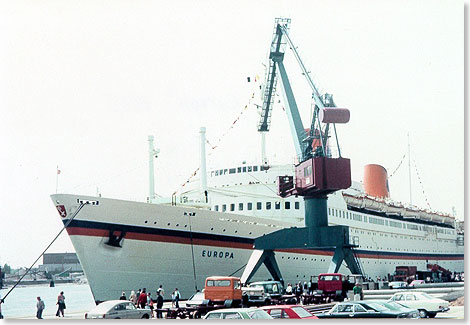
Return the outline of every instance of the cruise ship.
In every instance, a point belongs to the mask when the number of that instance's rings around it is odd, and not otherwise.
[[[278,165],[269,164],[263,152],[261,162],[248,162],[234,166],[225,166],[212,170],[206,170],[205,157],[205,129],[201,129],[201,163],[197,174],[178,195],[165,199],[156,199],[153,192],[153,145],[149,145],[150,167],[150,194],[147,203],[73,194],[55,194],[51,196],[74,246],[96,302],[119,298],[123,290],[127,293],[144,287],[153,293],[162,284],[166,293],[164,299],[169,299],[170,293],[177,287],[184,299],[203,288],[206,276],[221,275],[241,277],[253,251],[255,239],[279,230],[305,226],[305,200],[301,195],[282,196],[278,194],[279,176],[296,176],[296,164]],[[396,266],[416,266],[420,270],[426,270],[427,264],[437,264],[451,271],[464,272],[464,234],[458,231],[455,216],[402,204],[389,198],[386,169],[377,165],[366,165],[363,182],[352,182],[352,186],[330,192],[327,199],[328,226],[343,225],[349,227],[349,240],[354,249],[356,258],[364,275],[373,279],[394,273]],[[274,250],[277,263],[285,284],[309,281],[311,276],[328,271],[334,251],[333,247],[318,249],[293,248]],[[287,20],[276,19],[270,56],[284,57],[278,50],[287,47],[281,40],[282,33],[287,34]],[[266,131],[269,127],[270,111],[263,109],[259,131]],[[272,276],[263,265],[253,277],[251,281],[266,280]],[[271,103],[274,90],[263,87],[265,105]],[[316,142],[317,149],[324,145],[323,154],[332,152],[327,148],[328,128],[324,140]],[[276,85],[275,75],[267,73],[265,84]],[[351,274],[346,265],[342,264],[338,272]],[[268,68],[274,73],[274,65],[280,62],[272,60]],[[307,134],[301,126],[294,132]],[[337,109],[331,101],[328,112]],[[299,139],[296,149],[297,154],[302,146]],[[319,106],[325,103],[317,96]]]
[[[293,166],[244,165],[207,171],[209,205],[204,203],[206,194],[201,195],[197,179],[190,183],[194,187],[165,203],[156,204],[68,194],[56,194],[51,196],[66,227],[92,291],[95,301],[115,299],[123,292],[145,287],[153,291],[162,284],[168,293],[177,286],[184,298],[203,288],[205,277],[213,275],[226,275],[241,276],[252,252],[254,239],[280,229],[292,227],[303,227],[304,201],[299,197],[280,198],[276,192],[276,176],[293,174]],[[394,272],[396,266],[409,265],[425,270],[428,263],[437,264],[452,271],[464,272],[464,258],[463,235],[457,232],[454,218],[448,215],[402,206],[388,199],[379,199],[365,193],[361,184],[354,182],[351,188],[331,194],[328,198],[328,225],[348,225],[352,243],[357,245],[356,254],[365,275],[374,279]],[[311,276],[328,270],[333,250],[308,250],[296,249],[275,251],[276,259],[285,282],[294,283],[308,281]],[[271,277],[264,265],[254,277],[252,281],[267,279]],[[351,274],[343,264],[340,273]]]

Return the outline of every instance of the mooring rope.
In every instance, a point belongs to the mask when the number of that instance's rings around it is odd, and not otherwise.
[[[82,208],[85,205],[90,203],[88,202],[85,203],[81,202],[78,208],[61,230],[52,241],[46,248],[33,263],[29,268],[23,275],[7,293],[0,301],[0,303],[3,303],[4,301],[10,293],[21,281],[24,278],[37,262],[45,253],[61,234],[75,217]]]

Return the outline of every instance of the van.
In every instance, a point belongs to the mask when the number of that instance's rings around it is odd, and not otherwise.
[[[207,278],[206,279],[205,284],[204,295],[204,299],[209,301],[209,304],[223,304],[227,307],[233,307],[241,305],[242,293],[240,278],[236,277],[212,276]]]

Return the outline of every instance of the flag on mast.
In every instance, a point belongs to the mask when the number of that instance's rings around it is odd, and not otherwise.
[[[59,168],[58,167],[57,165],[56,181],[56,195],[58,191],[58,176],[61,172]]]

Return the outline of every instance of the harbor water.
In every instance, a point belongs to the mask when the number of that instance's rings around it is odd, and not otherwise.
[[[5,319],[12,318],[22,318],[36,316],[36,304],[38,295],[45,303],[45,309],[42,316],[54,316],[57,310],[57,297],[62,290],[64,293],[66,306],[65,315],[68,313],[84,313],[92,309],[95,305],[93,297],[90,288],[88,284],[56,284],[55,288],[48,285],[38,285],[18,286],[6,297],[5,302],[1,305],[3,315]],[[0,290],[1,297],[5,297],[10,288]]]

